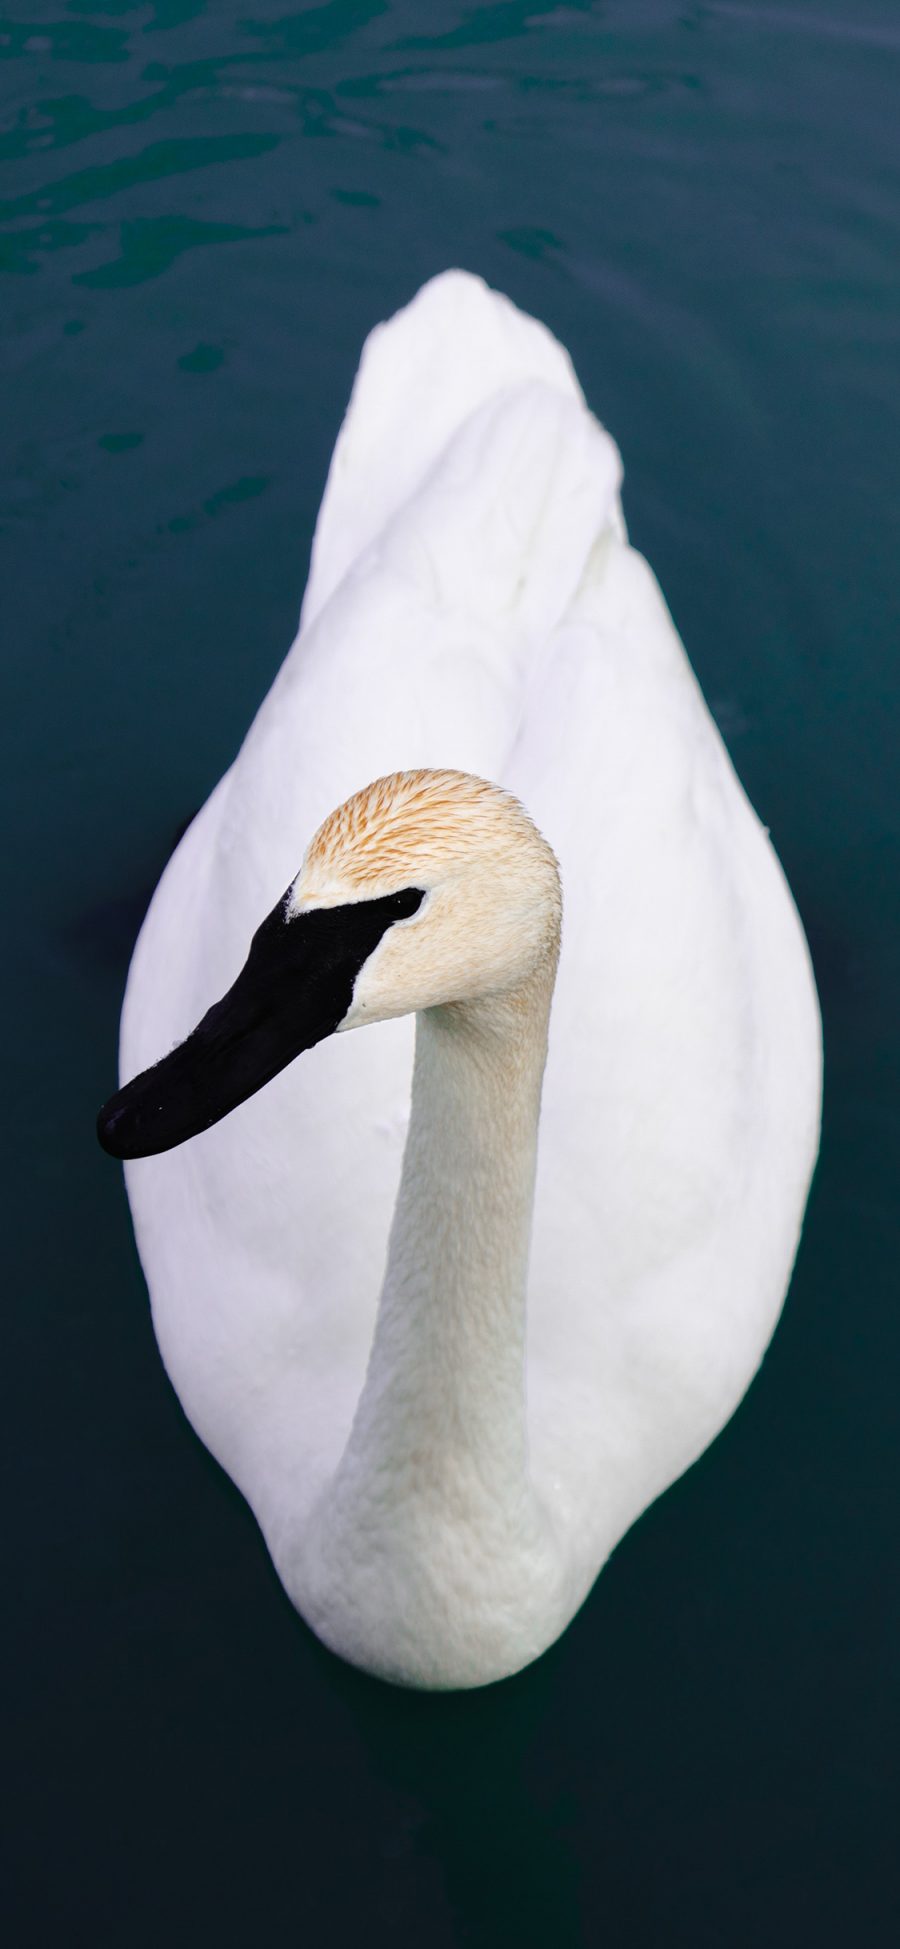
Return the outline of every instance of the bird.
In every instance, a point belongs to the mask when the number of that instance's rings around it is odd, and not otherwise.
[[[626,536],[618,447],[587,406],[567,353],[548,329],[470,272],[436,276],[367,338],[326,481],[297,636],[233,763],[184,834],[161,878],[134,951],[121,1017],[120,1086],[98,1117],[99,1140],[124,1168],[161,1357],[193,1428],[249,1501],[287,1595],[317,1636],[338,1655],[388,1683],[433,1691],[482,1686],[522,1670],[562,1634],[636,1517],[692,1464],[729,1420],[760,1364],[788,1288],[819,1141],[822,1056],[817,994],[802,925],[768,834],[746,799],[651,570]]]

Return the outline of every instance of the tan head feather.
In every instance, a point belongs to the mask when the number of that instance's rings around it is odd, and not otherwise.
[[[328,816],[309,845],[297,890],[299,900],[316,898],[334,884],[363,896],[384,888],[388,882],[413,884],[417,870],[423,877],[490,851],[501,865],[504,855],[526,843],[541,848],[554,867],[553,855],[519,802],[510,793],[476,776],[455,771],[422,769],[395,773],[377,780],[355,794]]]

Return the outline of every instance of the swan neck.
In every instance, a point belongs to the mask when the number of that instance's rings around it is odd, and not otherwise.
[[[396,1483],[419,1487],[435,1498],[515,1497],[527,1477],[525,1385],[525,1306],[541,1087],[545,1061],[552,975],[544,971],[512,994],[435,1008],[418,1016],[410,1123],[369,1368],[349,1447],[370,1481],[389,1471]]]

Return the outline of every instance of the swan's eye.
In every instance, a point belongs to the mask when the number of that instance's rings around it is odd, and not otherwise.
[[[425,890],[416,888],[408,888],[387,896],[387,903],[394,919],[400,919],[409,917],[417,911],[425,897]]]

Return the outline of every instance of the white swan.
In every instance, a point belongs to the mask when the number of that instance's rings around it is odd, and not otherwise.
[[[188,831],[161,880],[134,955],[122,1020],[122,1077],[147,1070],[228,990],[187,1043],[116,1096],[101,1117],[103,1142],[122,1156],[162,1357],[194,1427],[251,1501],[288,1594],[326,1644],[383,1678],[429,1688],[478,1685],[525,1666],[563,1630],[622,1533],[723,1427],[756,1369],[783,1302],[818,1144],[820,1021],[803,933],[772,848],[738,784],[650,571],[624,539],[616,447],[587,411],[566,355],[545,330],[470,276],[448,272],[369,338],[328,477],[298,638],[232,766]],[[565,920],[544,1074],[559,925],[559,864]],[[402,1015],[370,1035],[321,1036]]]

